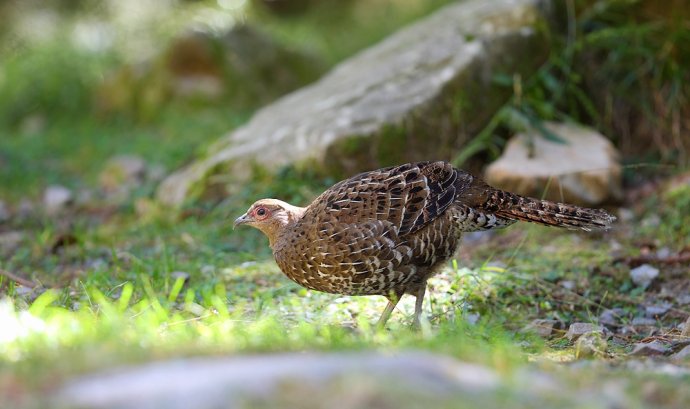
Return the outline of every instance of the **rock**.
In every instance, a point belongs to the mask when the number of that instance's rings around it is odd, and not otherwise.
[[[634,356],[657,356],[664,355],[668,350],[668,346],[665,344],[657,340],[647,343],[639,343],[635,344],[632,351],[629,355]]]
[[[575,357],[578,359],[598,357],[602,357],[606,355],[606,351],[608,344],[601,331],[593,331],[582,334],[575,343]]]
[[[528,76],[542,64],[548,54],[548,44],[543,34],[544,23],[552,16],[544,15],[540,0],[471,0],[451,4],[341,63],[316,83],[292,93],[257,112],[248,123],[227,135],[209,148],[206,156],[166,178],[159,187],[156,197],[166,205],[179,206],[191,197],[215,190],[208,185],[214,172],[228,172],[237,184],[250,176],[252,163],[257,163],[271,171],[289,164],[303,166],[340,176],[395,163],[433,158],[447,159],[481,129],[510,96],[511,88],[499,85],[493,79],[498,72]]]
[[[146,175],[147,167],[145,160],[139,156],[131,155],[121,155],[110,158],[105,165],[99,176],[99,181],[102,188],[107,191],[115,190],[123,187],[138,186],[143,182]]]
[[[35,207],[33,202],[26,198],[22,198],[19,203],[17,209],[16,213],[18,218],[25,219],[32,217],[35,211]]]
[[[616,308],[610,309],[605,310],[600,314],[599,319],[599,323],[603,325],[610,326],[618,326],[619,324],[620,318],[626,315],[625,310],[621,308]]]
[[[177,271],[170,273],[170,276],[173,281],[177,281],[178,279],[182,279],[184,283],[188,283],[190,277],[189,273],[180,271]]]
[[[166,175],[166,169],[163,165],[157,164],[152,164],[148,169],[147,176],[147,180],[153,182],[160,182]]]
[[[651,283],[659,274],[659,270],[656,268],[648,264],[643,264],[635,268],[630,270],[630,276],[634,284],[638,286],[646,289]]]
[[[649,318],[660,317],[667,313],[671,308],[672,304],[667,302],[663,302],[663,303],[655,305],[649,305],[645,307],[645,315]]]
[[[574,281],[570,280],[560,280],[558,284],[565,289],[568,290],[572,291],[576,289],[576,284]]]
[[[532,197],[543,197],[546,190],[546,199],[588,206],[596,206],[608,201],[622,199],[622,171],[618,153],[611,142],[605,137],[594,130],[570,124],[546,123],[545,127],[564,141],[564,144],[547,139],[535,130],[517,135],[510,140],[500,158],[486,168],[485,176],[488,183],[494,186]]]
[[[677,297],[676,300],[677,304],[682,306],[690,304],[690,294],[684,294]]]
[[[659,248],[656,252],[656,257],[659,259],[665,259],[671,256],[672,252],[671,251],[668,247],[661,247],[663,248]]]
[[[690,337],[690,316],[688,316],[688,317],[681,332],[681,336],[686,337]]]
[[[690,345],[688,345],[678,352],[672,355],[671,358],[672,360],[677,362],[682,361],[690,361]]]
[[[4,201],[0,200],[0,224],[9,220],[11,216],[10,212],[7,206]]]
[[[63,211],[72,203],[73,199],[72,191],[65,187],[60,185],[51,185],[45,189],[43,197],[43,206],[47,214],[51,215],[55,215]]]
[[[634,326],[657,326],[658,322],[654,319],[653,318],[641,317],[634,317],[631,323]]]
[[[559,321],[555,320],[543,319],[535,319],[521,330],[521,332],[529,332],[534,333],[543,338],[547,338],[551,337],[554,331],[559,325]]]
[[[566,334],[566,338],[571,342],[575,341],[583,335],[588,333],[595,332],[601,333],[603,335],[605,330],[604,327],[597,325],[589,323],[574,323],[570,325]]]
[[[8,231],[4,232],[0,232],[0,255],[3,259],[10,256],[12,254],[17,250],[23,241],[26,235],[20,231]]]
[[[434,408],[441,397],[473,399],[472,396],[491,397],[502,382],[497,373],[487,367],[459,362],[450,358],[424,353],[406,352],[392,355],[380,355],[372,353],[326,354],[301,353],[274,355],[185,359],[152,363],[136,368],[125,369],[87,376],[70,382],[57,394],[58,407],[119,408],[189,408],[296,407],[283,401],[292,393],[303,403],[298,407],[304,407],[304,396],[309,396],[311,402],[319,402],[315,407],[371,407],[366,403],[342,406],[345,398],[350,402],[354,395],[365,393],[377,407],[407,407],[405,400],[425,401]],[[268,401],[273,405],[259,404]]]

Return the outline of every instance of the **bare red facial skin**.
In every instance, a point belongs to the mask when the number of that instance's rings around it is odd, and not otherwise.
[[[262,206],[257,206],[253,211],[253,216],[255,220],[260,220],[258,221],[264,220],[270,216],[270,212],[266,207]]]

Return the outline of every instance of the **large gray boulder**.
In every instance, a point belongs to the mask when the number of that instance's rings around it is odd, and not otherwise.
[[[170,176],[159,186],[158,197],[161,202],[175,206],[206,190],[210,174],[225,172],[240,180],[250,174],[251,164],[256,163],[271,170],[289,164],[307,163],[337,176],[408,160],[448,159],[473,135],[482,129],[495,112],[510,96],[512,89],[495,81],[496,75],[520,75],[525,78],[544,62],[549,48],[544,30],[550,18],[546,0],[470,0],[450,5],[341,63],[316,83],[288,95],[257,112],[248,123],[225,136],[209,148],[206,155]]]

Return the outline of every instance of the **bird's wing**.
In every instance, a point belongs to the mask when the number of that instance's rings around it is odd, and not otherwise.
[[[470,185],[473,178],[467,173],[457,169],[445,162],[418,162],[363,173],[334,185],[313,202],[308,211],[317,220],[322,216],[334,217],[339,223],[354,224],[375,220],[385,220],[391,222],[400,236],[413,233],[435,220],[454,202],[464,186]]]
[[[388,289],[393,289],[413,278],[416,267],[408,263],[413,253],[411,248],[400,243],[396,233],[396,228],[388,221],[379,220],[357,223],[341,223],[334,216],[326,214],[318,224],[307,222],[303,219],[294,226],[293,240],[290,241],[289,251],[274,251],[275,258],[282,271],[290,278],[301,285],[321,291],[353,295],[385,294]]]

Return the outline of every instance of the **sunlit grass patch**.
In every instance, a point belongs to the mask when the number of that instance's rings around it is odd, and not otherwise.
[[[65,296],[64,291],[48,290],[33,301],[27,309],[20,308],[10,299],[3,299],[0,309],[0,323],[4,330],[0,342],[0,366],[18,376],[31,378],[40,383],[43,376],[49,377],[168,357],[228,353],[312,350],[377,349],[388,351],[419,348],[448,353],[471,361],[487,363],[506,371],[526,359],[514,343],[514,335],[487,317],[477,320],[466,320],[462,313],[456,319],[452,313],[454,306],[444,294],[435,293],[431,312],[451,312],[450,316],[432,315],[433,326],[426,326],[419,333],[409,328],[413,298],[405,299],[386,330],[378,330],[372,325],[386,303],[379,297],[341,297],[304,290],[283,280],[283,287],[269,288],[258,293],[253,288],[244,293],[226,292],[224,284],[210,288],[188,287],[179,280],[162,289],[160,280],[155,287],[150,280],[143,278],[136,283],[126,282],[109,295],[95,287],[84,287]],[[254,273],[248,270],[237,272],[238,276],[248,278]]]

